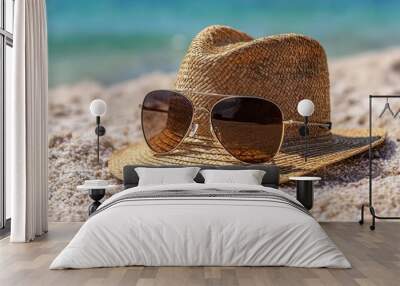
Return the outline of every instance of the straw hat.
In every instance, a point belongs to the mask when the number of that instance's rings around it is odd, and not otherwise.
[[[317,41],[305,36],[293,34],[278,35],[255,39],[244,33],[225,26],[210,26],[199,33],[193,40],[181,64],[175,85],[176,90],[192,90],[198,92],[263,97],[277,104],[281,109],[286,120],[303,121],[295,106],[301,99],[309,99],[314,102],[315,112],[309,119],[313,122],[330,122],[329,76],[326,56],[323,48]],[[287,181],[290,176],[299,176],[366,151],[369,147],[368,129],[335,129],[329,130],[314,126],[310,128],[308,160],[304,160],[305,140],[298,133],[299,125],[285,126],[284,142],[280,151],[271,163],[279,165],[281,173],[281,182]],[[241,163],[229,154],[212,136],[209,130],[207,114],[202,113],[197,120],[203,123],[194,137],[187,137],[174,154],[164,155],[154,154],[143,141],[114,152],[109,162],[110,171],[118,178],[122,180],[122,170],[125,165],[229,165]],[[209,106],[213,100],[208,96],[190,92],[186,94],[193,102],[195,106]],[[373,147],[384,142],[385,130],[373,129]]]

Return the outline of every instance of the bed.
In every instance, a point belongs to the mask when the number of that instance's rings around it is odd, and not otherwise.
[[[124,171],[124,182],[125,190],[104,201],[97,211],[87,220],[72,240],[50,265],[50,269],[109,267],[137,265],[152,266],[277,266],[351,268],[350,263],[322,229],[318,223],[302,205],[292,197],[279,190],[279,169],[275,166],[256,166],[201,166],[201,168],[236,169],[258,169],[266,172],[262,180],[262,185],[216,184],[204,184],[200,174],[195,177],[196,183],[144,186],[138,186],[139,178],[135,170],[136,166],[125,166]]]

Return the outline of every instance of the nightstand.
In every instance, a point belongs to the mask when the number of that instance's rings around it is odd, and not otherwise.
[[[296,191],[296,199],[301,203],[302,203],[305,208],[309,210],[312,209],[313,205],[314,194],[313,193],[313,182],[321,180],[321,178],[319,177],[291,177],[288,179],[295,181],[297,186]]]
[[[76,187],[78,188],[77,189],[81,191],[88,191],[89,196],[93,201],[93,203],[89,206],[88,210],[89,214],[90,215],[97,210],[97,209],[101,204],[100,200],[105,196],[106,192],[107,191],[116,188],[120,187],[120,185],[105,185],[101,186],[89,185],[80,185]]]

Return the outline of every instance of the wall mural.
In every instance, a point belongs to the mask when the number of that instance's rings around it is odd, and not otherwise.
[[[77,186],[90,179],[104,179],[120,185],[122,167],[127,164],[205,164],[274,163],[281,168],[281,190],[295,196],[295,184],[288,177],[309,174],[323,178],[315,186],[313,214],[320,221],[357,221],[360,216],[360,205],[368,201],[368,119],[368,94],[400,94],[400,43],[394,35],[400,27],[400,21],[394,14],[400,7],[400,3],[393,1],[382,3],[355,1],[301,1],[294,6],[288,2],[254,1],[251,6],[242,1],[203,1],[199,4],[179,1],[160,2],[155,5],[144,1],[87,0],[77,6],[71,1],[52,0],[48,2],[49,55],[49,215],[51,221],[84,221],[91,201],[85,191],[78,190]],[[398,170],[400,158],[398,151],[400,126],[385,104],[389,104],[394,116],[400,108],[400,99],[377,100],[373,109],[373,143],[378,146],[373,152],[374,197],[376,210],[380,215],[400,216],[400,202]],[[96,118],[88,108],[94,99],[102,99],[108,106],[100,121],[106,132],[100,139],[99,162],[97,156]],[[312,100],[314,110],[308,118],[309,130],[307,140],[299,130],[309,110],[307,105],[297,110],[297,104],[304,99]],[[237,125],[236,118],[249,118],[261,124]],[[107,196],[120,190],[115,187]],[[142,123],[141,108],[142,103],[144,110]]]

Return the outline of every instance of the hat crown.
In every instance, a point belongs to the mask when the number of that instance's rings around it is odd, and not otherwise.
[[[248,96],[259,96],[267,99],[277,104],[281,109],[286,120],[302,120],[296,109],[297,103],[303,99],[308,99],[313,101],[315,105],[315,111],[310,120],[317,122],[330,122],[329,75],[325,51],[317,41],[303,35],[289,34],[278,35],[255,39],[244,33],[226,26],[210,26],[201,31],[193,40],[180,66],[175,85],[178,90],[192,90],[201,92],[225,94]],[[315,132],[327,133],[321,129]]]

